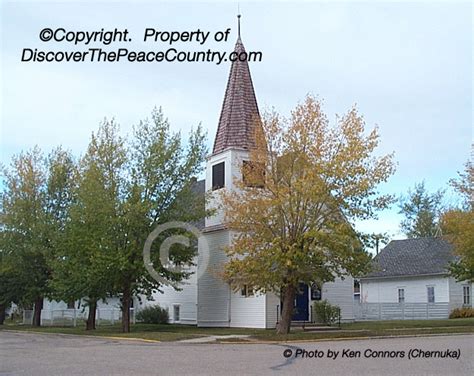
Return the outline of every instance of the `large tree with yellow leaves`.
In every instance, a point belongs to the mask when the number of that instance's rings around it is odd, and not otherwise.
[[[282,303],[281,320],[276,328],[279,334],[289,333],[294,301],[300,283],[322,283],[334,280],[336,276],[357,275],[367,270],[370,258],[353,226],[353,220],[374,218],[377,210],[386,208],[392,201],[393,197],[381,194],[377,188],[381,182],[385,182],[394,171],[393,155],[375,156],[374,152],[379,142],[377,127],[366,134],[364,121],[355,108],[337,120],[335,125],[331,127],[318,99],[308,95],[304,102],[298,105],[287,120],[274,112],[265,115],[263,121],[263,134],[256,134],[258,147],[250,153],[250,160],[242,164],[243,180],[237,183],[240,189],[222,193],[227,225],[237,234],[233,243],[227,250],[229,260],[224,270],[225,277],[235,289],[246,286],[256,292],[271,292],[280,296]]]
[[[450,210],[443,214],[441,222],[443,233],[448,240],[454,245],[454,253],[458,256],[458,260],[451,265],[451,273],[458,281],[462,281],[466,280],[474,282],[474,165],[472,160],[466,163],[464,172],[459,173],[458,179],[452,179],[451,184],[463,199],[461,207],[457,209]]]

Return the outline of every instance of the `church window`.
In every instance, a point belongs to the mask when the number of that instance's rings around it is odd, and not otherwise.
[[[225,177],[225,164],[226,163],[222,162],[217,164],[212,167],[212,190],[216,190],[224,187]]]

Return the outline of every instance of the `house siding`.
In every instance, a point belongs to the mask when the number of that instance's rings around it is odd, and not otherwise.
[[[449,282],[447,276],[422,276],[418,277],[391,278],[379,279],[361,279],[361,302],[366,303],[398,303],[398,289],[403,287],[405,295],[405,303],[428,303],[427,290],[427,286],[434,286],[435,290],[435,302],[449,302]]]
[[[473,299],[474,295],[472,283],[465,281],[461,282],[457,282],[454,278],[450,277],[449,280],[449,307],[451,312],[454,309],[463,307],[463,286],[470,286],[470,306],[473,307]]]
[[[68,309],[67,307],[67,303],[63,301],[59,301],[51,300],[45,298],[43,301],[43,311],[47,312],[53,310],[64,310]],[[105,300],[106,301],[100,300],[97,303],[97,308],[104,309],[120,309],[121,305],[120,304],[120,299],[117,297],[112,297]],[[81,299],[80,302],[81,310],[83,306],[87,307],[85,299]],[[79,301],[75,301],[75,308],[77,309]]]
[[[450,277],[452,278],[449,278],[449,307],[450,311],[454,309],[455,308],[461,307],[463,303],[463,292],[462,285],[456,282],[454,278]]]
[[[341,310],[341,321],[351,321],[354,319],[353,306],[353,291],[354,282],[353,277],[347,276],[342,279],[337,277],[334,282],[328,282],[323,284],[322,289],[322,299],[325,299],[332,304],[339,306]]]

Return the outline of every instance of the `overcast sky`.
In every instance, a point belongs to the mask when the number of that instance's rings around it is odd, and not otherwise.
[[[329,119],[345,112],[356,102],[369,127],[379,125],[381,134],[380,153],[395,151],[398,171],[382,189],[399,195],[424,178],[430,190],[444,187],[468,159],[473,138],[472,43],[472,5],[468,2],[377,3],[281,2],[240,2],[242,17],[242,38],[247,51],[263,51],[263,62],[249,63],[260,109],[272,106],[285,115],[309,92],[323,99]],[[8,163],[12,155],[38,144],[46,152],[60,143],[78,155],[84,151],[90,136],[104,117],[117,119],[125,134],[141,119],[147,117],[155,106],[161,106],[173,129],[185,133],[200,122],[208,132],[208,142],[210,148],[215,134],[230,64],[196,63],[20,63],[22,49],[57,50],[86,50],[88,46],[73,46],[63,43],[41,42],[37,36],[44,27],[91,31],[103,29],[128,28],[133,41],[124,46],[135,50],[164,50],[170,46],[162,43],[142,43],[143,32],[148,26],[162,30],[193,31],[199,29],[212,32],[233,28],[228,43],[207,42],[203,48],[231,52],[236,39],[237,2],[192,3],[182,2],[63,2],[2,1],[1,163]],[[358,224],[360,230],[387,231],[400,239],[398,224],[400,220],[396,207],[380,216],[380,220]],[[200,49],[196,44],[180,43],[175,47],[185,50]],[[124,44],[116,43],[109,46],[93,45],[115,50]]]

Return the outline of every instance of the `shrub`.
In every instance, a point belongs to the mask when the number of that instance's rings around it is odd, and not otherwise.
[[[339,306],[330,304],[327,300],[325,300],[314,302],[313,308],[315,315],[315,322],[322,323],[330,325],[334,323],[339,320],[341,310]]]
[[[146,307],[138,312],[136,316],[136,320],[148,324],[167,324],[169,319],[168,311],[166,309],[162,308],[158,305],[150,306]]]
[[[461,308],[457,308],[452,311],[449,316],[450,319],[461,318],[467,318],[474,317],[474,309],[469,307],[465,307]]]

